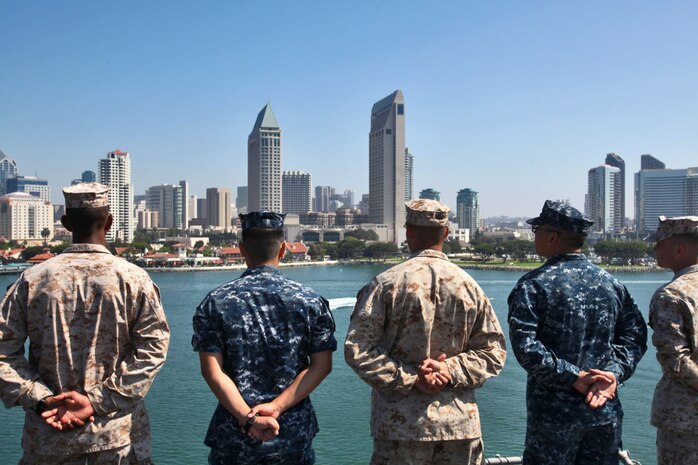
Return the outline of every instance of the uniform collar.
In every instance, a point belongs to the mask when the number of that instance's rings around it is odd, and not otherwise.
[[[418,251],[411,254],[410,258],[423,257],[439,258],[441,259],[448,260],[448,257],[442,252],[431,249],[424,249],[419,251]]]
[[[260,266],[249,267],[243,272],[242,277],[250,275],[256,275],[264,273],[275,274],[281,274],[281,273],[278,267],[267,265],[258,265]]]
[[[104,246],[100,244],[86,243],[79,243],[77,244],[73,244],[69,246],[65,249],[63,253],[102,253],[111,254],[111,252]]]
[[[675,279],[676,279],[683,275],[691,273],[698,272],[698,265],[693,265],[682,269],[675,273],[674,278]]]
[[[554,264],[562,261],[581,260],[588,259],[583,253],[564,253],[552,257],[547,260],[545,264]]]

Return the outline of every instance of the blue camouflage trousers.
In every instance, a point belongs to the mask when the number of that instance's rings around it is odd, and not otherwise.
[[[250,457],[247,459],[241,459],[238,454],[231,454],[224,450],[211,449],[208,459],[209,465],[314,465],[315,461],[315,454],[311,446],[302,451],[281,452],[260,457]]]
[[[618,453],[622,446],[621,437],[621,423],[593,426],[588,426],[572,423],[563,424],[552,422],[536,422],[528,421],[527,428],[523,465],[619,465]]]

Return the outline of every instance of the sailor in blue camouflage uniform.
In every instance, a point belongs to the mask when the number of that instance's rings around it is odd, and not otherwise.
[[[219,401],[204,441],[210,448],[209,465],[250,464],[314,464],[315,458],[311,443],[318,430],[317,419],[308,396],[331,371],[332,353],[336,349],[335,324],[327,301],[311,289],[284,276],[277,267],[285,251],[283,239],[283,215],[271,212],[254,212],[240,216],[242,225],[242,240],[240,248],[248,267],[241,277],[210,292],[197,308],[193,320],[194,332],[192,343],[194,350],[199,352],[202,374]]]
[[[510,293],[508,319],[512,349],[518,361],[528,374],[527,391],[527,429],[523,464],[529,465],[602,465],[619,463],[618,452],[621,446],[622,408],[616,392],[617,385],[626,381],[633,373],[646,348],[647,332],[645,321],[626,288],[608,273],[592,263],[581,251],[592,222],[576,209],[558,202],[546,201],[540,216],[526,221],[534,228],[536,252],[547,259],[544,265],[524,275]]]

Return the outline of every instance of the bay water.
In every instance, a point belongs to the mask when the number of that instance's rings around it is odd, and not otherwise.
[[[203,441],[216,401],[200,374],[198,356],[191,350],[192,316],[195,308],[210,289],[240,276],[241,270],[204,272],[163,272],[150,275],[160,288],[163,302],[172,333],[168,358],[146,399],[152,425],[154,462],[160,465],[206,465],[208,450]],[[334,355],[334,370],[311,396],[317,413],[321,431],[314,440],[318,465],[344,465],[367,464],[371,453],[372,443],[369,432],[370,390],[344,363],[342,347],[355,297],[359,289],[388,266],[359,264],[282,268],[286,275],[316,289],[331,302],[337,325],[338,350]],[[505,368],[499,376],[487,382],[476,394],[481,414],[486,456],[518,456],[522,453],[525,430],[525,373],[509,352]],[[648,422],[653,391],[660,374],[653,346],[649,347],[635,374],[619,391],[625,413],[623,432],[624,447],[630,450],[632,458],[648,465],[655,464],[655,430]],[[471,270],[471,274],[488,294],[506,333],[507,295],[523,272]],[[0,465],[17,463],[21,454],[20,440],[24,413],[20,408],[0,409]],[[646,318],[650,298],[657,287],[671,279],[671,272],[621,273],[615,275],[628,287]],[[17,276],[0,276],[0,285],[4,290]]]

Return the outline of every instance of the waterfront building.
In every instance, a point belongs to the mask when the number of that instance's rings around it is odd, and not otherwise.
[[[186,229],[185,225],[185,213],[183,208],[185,204],[184,187],[180,184],[176,185],[170,184],[164,184],[150,187],[146,192],[146,210],[158,213],[156,227],[171,229]]]
[[[146,209],[138,209],[137,212],[137,228],[141,230],[148,230],[159,227],[159,216],[158,211],[154,211]]]
[[[459,229],[469,229],[471,238],[480,228],[479,199],[478,192],[468,188],[464,188],[459,191],[457,195],[457,211],[458,225]]]
[[[283,202],[282,212],[289,214],[300,214],[312,211],[312,201],[311,174],[299,171],[285,171],[282,175],[282,204]]]
[[[6,188],[6,181],[11,178],[18,176],[18,170],[16,161],[9,157],[0,150],[0,196],[5,194],[8,192]]]
[[[620,198],[619,202],[620,208],[621,228],[627,227],[626,223],[626,181],[625,162],[623,158],[614,153],[608,153],[605,160],[605,164],[620,169]]]
[[[656,158],[649,154],[642,154],[641,157],[641,170],[645,170],[664,169],[666,168],[665,164]]]
[[[282,210],[282,133],[269,102],[259,113],[251,133],[248,138],[248,211],[255,211],[268,210],[278,212]]]
[[[196,200],[197,204],[197,214],[196,218],[200,220],[205,220],[207,219],[207,200],[205,196],[204,198],[198,199]],[[205,224],[205,221],[203,223],[199,222],[199,224]]]
[[[237,189],[236,203],[236,207],[239,213],[243,213],[243,214],[248,212],[248,186],[238,186]]]
[[[404,226],[406,209],[405,204],[405,109],[403,93],[398,90],[374,104],[371,113],[371,127],[369,135],[369,215],[372,223],[388,225],[388,241],[400,244],[405,240]]]
[[[330,211],[330,201],[331,197],[334,193],[334,189],[330,186],[316,186],[315,190],[315,194],[314,201],[315,202],[314,209],[315,212],[325,212],[325,213]]]
[[[639,236],[643,236],[657,229],[658,223],[658,216],[663,215],[667,217],[690,215],[698,215],[698,166],[684,169],[653,169],[641,170],[635,174],[635,214],[637,231]]]
[[[46,240],[42,234],[47,228],[49,234],[47,239],[53,236],[54,228],[53,216],[54,212],[51,202],[24,192],[13,192],[0,197],[0,235],[9,240]]]
[[[408,202],[413,199],[413,172],[414,160],[413,156],[406,146],[405,151],[405,201]]]
[[[190,216],[189,209],[189,185],[188,181],[184,180],[180,180],[179,185],[182,194],[181,197],[180,202],[182,210],[182,225],[181,229],[188,230],[188,224]]]
[[[435,190],[431,188],[427,188],[420,191],[419,198],[420,199],[424,199],[440,201],[440,192]]]
[[[19,176],[19,175],[6,180],[6,193],[19,192],[24,192],[32,195],[46,201],[50,201],[51,199],[50,187],[47,180],[31,176]]]
[[[206,189],[206,223],[209,228],[228,230],[232,229],[232,202],[230,189],[220,188],[215,187]]]
[[[128,152],[124,152],[117,150],[107,153],[106,158],[98,160],[99,182],[110,187],[108,195],[113,222],[112,228],[107,232],[106,239],[112,241],[118,238],[126,242],[132,242],[134,237],[133,198],[133,189],[131,179],[131,161]]]
[[[193,219],[198,218],[198,199],[196,195],[189,196],[188,203],[187,220],[187,224]]]
[[[622,203],[622,173],[620,168],[607,165],[602,165],[588,170],[588,187],[585,205],[585,213],[594,223],[591,230],[605,233],[620,234],[623,228]]]

